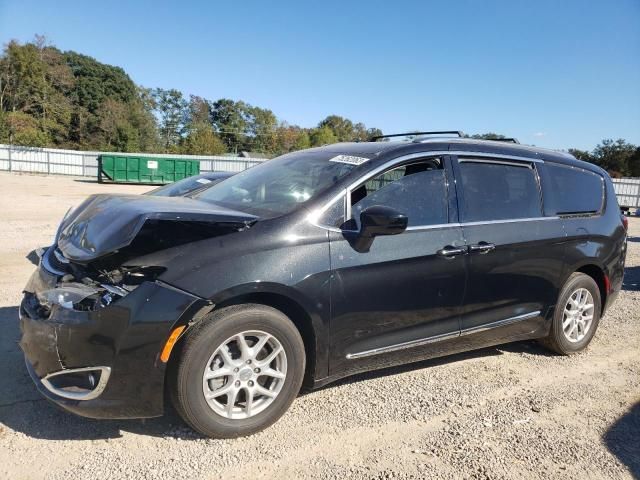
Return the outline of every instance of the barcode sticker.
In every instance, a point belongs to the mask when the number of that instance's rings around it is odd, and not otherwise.
[[[349,155],[339,155],[328,160],[332,162],[343,163],[353,165],[360,165],[370,160],[367,158]]]

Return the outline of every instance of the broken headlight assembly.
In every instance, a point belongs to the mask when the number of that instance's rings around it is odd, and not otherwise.
[[[66,309],[80,311],[91,311],[106,307],[118,299],[126,296],[145,281],[154,281],[165,269],[161,267],[135,267],[120,267],[114,270],[91,272],[82,271],[64,275],[59,283],[53,288],[37,292],[36,296],[41,307],[49,311],[54,304]]]

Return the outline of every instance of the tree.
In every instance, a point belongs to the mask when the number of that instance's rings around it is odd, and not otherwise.
[[[296,140],[293,150],[301,150],[306,149],[311,147],[311,140],[309,134],[307,130],[301,130]]]
[[[152,95],[155,103],[155,109],[159,118],[159,131],[163,147],[165,152],[176,152],[185,130],[186,122],[188,118],[187,108],[188,104],[180,91],[173,89],[168,90],[157,88],[152,91]]]
[[[354,126],[352,121],[337,115],[330,115],[323,120],[318,124],[318,128],[327,128],[331,130],[337,141],[344,142],[354,141],[355,137]],[[364,129],[364,125],[360,124]]]
[[[39,120],[32,116],[24,112],[14,111],[7,114],[5,120],[9,143],[20,145],[38,147],[48,144],[49,139],[46,133],[41,127]]]
[[[211,109],[210,119],[216,132],[220,137],[227,147],[229,151],[236,152],[243,147],[248,126],[247,117],[247,111],[249,107],[246,103],[223,98],[218,100],[210,105]]]
[[[183,143],[182,152],[187,154],[202,155],[219,155],[226,152],[226,146],[215,133],[210,122],[210,111],[209,102],[203,98],[191,95],[188,110],[188,119],[186,129],[187,135]]]
[[[137,96],[137,90],[135,84],[122,68],[100,63],[91,57],[74,52],[66,52],[64,56],[67,64],[71,69],[75,78],[75,85],[73,91],[73,98],[77,104],[86,108],[92,113],[96,112],[107,97],[123,103],[132,102]]]
[[[323,126],[315,129],[311,131],[310,137],[310,141],[312,146],[320,146],[329,144],[336,143],[338,140],[332,129],[327,126]]]
[[[182,153],[193,155],[220,155],[226,153],[226,146],[215,133],[211,125],[202,123],[195,126],[189,133],[184,142]]]
[[[604,139],[593,151],[594,162],[609,172],[613,176],[626,176],[631,174],[630,158],[631,160],[637,148],[622,139],[615,140],[609,139]]]
[[[248,137],[245,143],[247,150],[270,154],[277,152],[278,144],[277,119],[271,110],[255,107],[247,106],[246,110],[247,116],[247,129]]]
[[[594,157],[591,152],[586,151],[578,149],[569,149],[568,152],[576,158],[580,160],[586,161],[589,162],[594,163]]]
[[[489,140],[497,140],[509,138],[501,134],[498,134],[491,132],[487,133],[470,135],[472,136],[470,138],[476,139]]]
[[[368,142],[371,138],[373,138],[378,136],[382,136],[383,134],[382,130],[377,128],[368,128],[367,131],[367,136],[366,138]]]
[[[629,175],[633,177],[640,177],[640,147],[636,147],[635,151],[632,156],[628,158],[629,171]]]

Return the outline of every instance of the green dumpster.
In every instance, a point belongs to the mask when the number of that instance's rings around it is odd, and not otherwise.
[[[122,183],[167,184],[200,173],[200,161],[181,158],[172,158],[130,155],[119,155],[103,154],[98,157],[98,181],[101,183],[105,181]]]

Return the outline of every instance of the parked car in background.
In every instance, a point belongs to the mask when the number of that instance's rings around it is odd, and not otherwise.
[[[291,153],[258,165],[190,198],[93,195],[63,219],[53,245],[48,248],[26,288],[20,311],[23,349],[28,370],[43,395],[74,413],[97,418],[133,418],[163,415],[165,390],[185,422],[210,437],[235,437],[263,430],[283,415],[304,384],[315,388],[355,373],[518,340],[539,339],[553,351],[566,355],[581,351],[591,342],[601,318],[621,290],[626,249],[626,229],[608,173],[568,154],[509,143],[458,138],[429,138],[426,134],[408,142],[384,141],[338,144]]]
[[[208,172],[188,177],[169,184],[164,185],[145,193],[145,195],[173,197],[178,196],[182,196],[192,194],[208,188],[233,175],[233,172]]]

